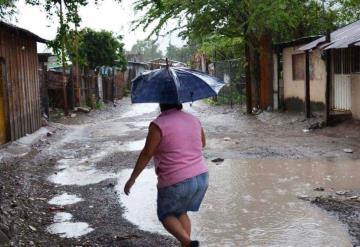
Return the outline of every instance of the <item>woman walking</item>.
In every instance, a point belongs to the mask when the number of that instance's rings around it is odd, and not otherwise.
[[[183,246],[199,246],[199,242],[191,239],[191,221],[187,213],[189,211],[198,211],[207,189],[208,185],[208,170],[203,157],[202,150],[205,145],[205,136],[199,120],[192,115],[182,111],[182,104],[160,104],[161,113],[150,125],[146,143],[138,159],[134,169],[124,188],[124,192],[129,195],[131,188],[140,174],[152,158],[154,158],[155,170],[158,178],[157,213],[159,219],[167,231],[179,240]]]

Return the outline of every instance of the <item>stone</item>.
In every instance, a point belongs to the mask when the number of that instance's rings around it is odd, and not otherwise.
[[[30,225],[29,224],[29,228],[33,231],[37,231],[38,230],[34,227]]]
[[[349,148],[347,148],[343,150],[345,153],[353,153],[353,150]]]
[[[73,110],[82,112],[87,113],[88,113],[92,110],[90,108],[84,107],[75,107],[75,109]]]
[[[230,141],[232,139],[230,137],[226,137],[225,136],[224,141]]]
[[[324,191],[326,190],[322,187],[318,187],[313,190],[315,191]]]
[[[70,116],[71,118],[75,118],[77,115],[74,113],[73,112]]]
[[[339,195],[345,195],[346,193],[346,191],[336,191],[336,194]]]

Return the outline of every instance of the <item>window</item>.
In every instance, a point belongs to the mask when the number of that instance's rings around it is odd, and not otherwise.
[[[305,54],[296,54],[292,55],[292,68],[293,80],[305,80]],[[314,74],[312,59],[312,54],[310,54],[310,79],[313,80]]]
[[[334,73],[337,74],[343,74],[360,73],[360,47],[356,46],[354,47],[342,49],[334,49],[333,52],[333,65]]]
[[[292,55],[292,66],[293,76],[293,80],[304,80],[305,78],[305,54],[296,54]]]
[[[353,73],[360,73],[360,47],[358,46],[356,46],[351,48],[352,50],[351,54],[352,56],[351,60],[352,62],[352,66],[351,66],[352,68],[351,69]]]

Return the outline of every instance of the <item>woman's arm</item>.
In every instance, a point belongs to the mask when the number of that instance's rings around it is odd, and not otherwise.
[[[203,128],[201,130],[202,147],[204,148],[206,145],[206,139],[205,134]]]
[[[124,191],[127,196],[130,192],[130,190],[138,176],[139,176],[151,159],[155,153],[158,146],[159,146],[161,139],[161,132],[159,128],[154,124],[150,124],[148,134],[145,145],[139,156],[134,169],[131,175],[124,188]]]

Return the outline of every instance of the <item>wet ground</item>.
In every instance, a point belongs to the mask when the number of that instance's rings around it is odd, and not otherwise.
[[[302,115],[266,113],[256,116],[247,116],[235,109],[209,106],[200,102],[185,108],[201,119],[208,138],[208,146],[204,153],[209,165],[211,177],[209,190],[200,213],[194,215],[194,236],[202,241],[205,246],[352,246],[360,241],[351,229],[359,220],[353,211],[360,207],[354,195],[350,200],[354,210],[347,209],[352,215],[330,214],[320,208],[331,210],[330,203],[322,203],[329,199],[328,195],[341,191],[360,190],[358,175],[360,171],[360,125],[355,122],[348,122],[339,126],[313,131],[304,131],[310,123],[303,120]],[[156,105],[130,105],[126,99],[119,102],[117,107],[107,107],[102,110],[63,119],[20,141],[4,147],[0,154],[1,188],[0,230],[7,235],[13,245],[60,246],[82,245],[89,246],[177,246],[176,241],[164,233],[155,216],[156,180],[151,164],[139,179],[130,198],[122,194],[122,186],[129,174],[144,141],[148,124],[159,113]],[[217,157],[226,160],[220,163],[210,162]],[[311,204],[308,200],[318,197],[319,203]],[[352,153],[343,152],[350,148]]]

